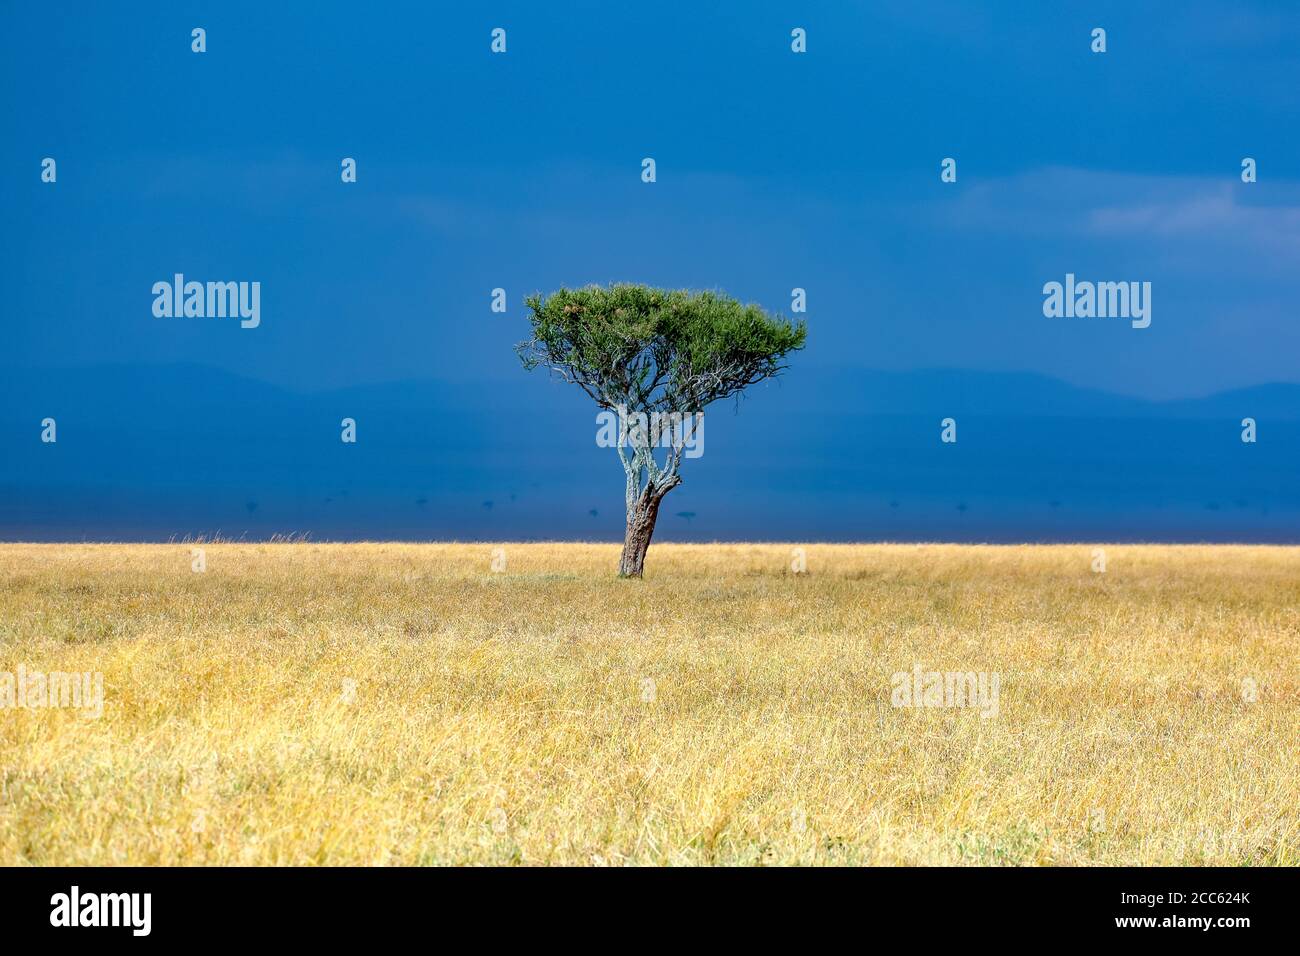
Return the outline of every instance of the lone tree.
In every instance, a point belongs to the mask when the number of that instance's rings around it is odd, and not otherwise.
[[[585,391],[617,426],[617,450],[626,474],[626,530],[619,575],[640,578],[662,498],[682,481],[679,471],[685,450],[690,458],[702,437],[703,408],[783,371],[782,359],[805,344],[806,328],[719,293],[653,289],[643,285],[615,284],[607,288],[593,286],[528,297],[532,338],[516,347],[526,369],[544,367]],[[655,447],[663,449],[662,462],[655,458]]]

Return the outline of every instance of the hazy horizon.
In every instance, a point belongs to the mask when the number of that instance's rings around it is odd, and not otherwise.
[[[158,540],[222,532],[234,537],[310,532],[316,540],[620,540],[623,530],[621,469],[613,449],[596,447],[595,407],[573,387],[526,372],[529,430],[516,430],[516,395],[479,385],[407,381],[303,392],[193,364],[13,370],[0,382],[0,433],[15,451],[0,461],[0,538],[32,540]],[[1197,399],[1151,402],[1068,385],[1041,375],[942,370],[801,376],[797,361],[790,374],[706,413],[702,457],[684,464],[685,483],[667,501],[656,532],[657,540],[1196,541],[1297,542],[1300,535],[1300,385],[1269,385]],[[1248,406],[1260,420],[1260,442],[1240,442],[1241,409]],[[49,413],[59,421],[58,444],[37,441],[38,423]],[[942,444],[940,422],[951,415],[958,423],[958,443]],[[357,443],[338,441],[343,417],[356,421]]]

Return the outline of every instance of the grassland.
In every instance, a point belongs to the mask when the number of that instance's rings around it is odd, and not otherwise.
[[[1092,546],[1008,547],[884,545],[806,547],[807,575],[792,574],[790,545],[653,545],[643,582],[614,579],[615,545],[506,544],[504,571],[491,571],[493,544],[205,544],[206,572],[194,573],[189,545],[0,545],[0,670],[103,672],[104,710],[99,720],[73,709],[0,709],[0,864],[1300,864],[1300,548],[1106,546],[1106,573],[1092,571]],[[999,711],[891,707],[891,675],[920,663],[926,670],[989,672],[1000,676]]]

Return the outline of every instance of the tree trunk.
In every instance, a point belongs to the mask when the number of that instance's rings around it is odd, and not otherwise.
[[[620,560],[619,577],[642,577],[645,555],[650,544],[662,498],[677,482],[659,489],[647,487],[627,514],[624,546]]]

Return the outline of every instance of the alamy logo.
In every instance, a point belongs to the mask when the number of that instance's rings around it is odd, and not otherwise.
[[[978,708],[982,718],[996,717],[998,711],[998,701],[1000,678],[999,673],[977,672],[952,672],[924,671],[918,662],[911,672],[896,672],[891,679],[892,690],[891,703],[894,708]]]
[[[50,924],[55,927],[131,927],[135,936],[148,936],[151,931],[151,893],[81,893],[78,886],[73,885],[69,893],[56,893],[51,898]]]
[[[614,410],[602,410],[596,414],[597,432],[596,441],[597,447],[631,447],[639,448],[658,447],[681,448],[686,459],[700,458],[704,452],[703,412],[643,412],[629,413],[625,405],[617,405]]]
[[[1132,328],[1147,328],[1151,322],[1151,282],[1106,282],[1076,281],[1073,273],[1067,273],[1064,284],[1054,281],[1047,282],[1042,289],[1044,295],[1043,314],[1047,317],[1064,317],[1131,318]]]
[[[29,671],[23,664],[19,664],[16,672],[0,671],[0,709],[39,709],[68,708],[82,710],[91,718],[102,718],[104,697],[102,672],[77,673]]]
[[[239,317],[241,328],[256,328],[260,323],[260,281],[212,282],[185,281],[183,274],[175,274],[173,282],[161,281],[154,283],[151,291],[154,296],[153,315],[159,318],[183,317],[212,318]]]

